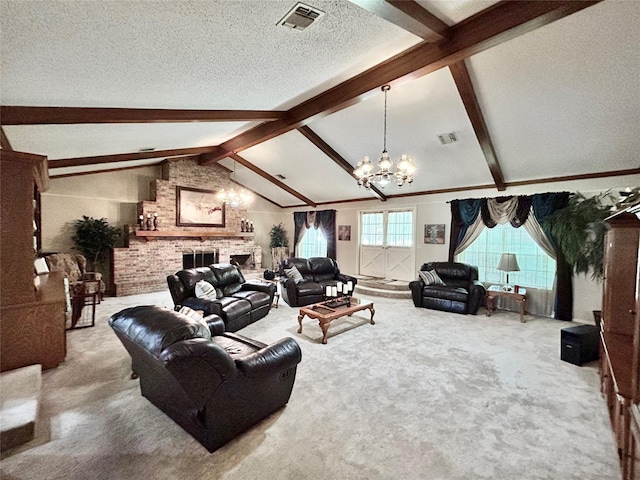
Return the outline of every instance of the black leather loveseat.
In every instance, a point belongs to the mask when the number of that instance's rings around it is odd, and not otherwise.
[[[168,285],[177,311],[182,306],[187,306],[195,310],[201,310],[205,315],[216,314],[224,320],[226,331],[235,332],[267,315],[272,304],[277,287],[273,283],[258,281],[246,281],[240,270],[236,266],[229,264],[213,264],[209,266],[185,269],[167,277]],[[215,296],[206,298],[196,296],[196,284],[202,279],[215,289]]]
[[[261,420],[287,404],[293,388],[297,366],[301,359],[301,350],[293,338],[285,338],[269,345],[224,331],[224,322],[216,314],[203,319],[196,319],[171,310],[155,306],[139,306],[123,310],[111,316],[108,322],[132,358],[132,371],[139,377],[141,394],[171,418],[211,452],[217,449]]]
[[[432,283],[428,284],[420,276],[415,280],[409,283],[413,301],[415,306],[457,313],[470,314],[476,314],[485,297],[485,289],[482,283],[478,281],[478,267],[456,262],[430,262],[422,265],[420,269],[423,272],[435,271],[438,277],[443,281],[444,285]]]
[[[354,288],[357,282],[357,278],[340,273],[336,260],[326,257],[313,257],[307,258],[291,257],[281,262],[280,269],[281,294],[286,303],[293,307],[303,306],[324,301],[325,286],[335,286],[339,282],[346,283],[351,281]],[[294,266],[301,275],[301,279],[295,279],[288,274]]]

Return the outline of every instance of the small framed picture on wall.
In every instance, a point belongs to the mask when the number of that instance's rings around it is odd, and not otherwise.
[[[343,241],[350,241],[351,239],[351,226],[349,225],[340,225],[338,228],[338,240]]]
[[[424,244],[445,244],[445,224],[425,224],[424,237]]]

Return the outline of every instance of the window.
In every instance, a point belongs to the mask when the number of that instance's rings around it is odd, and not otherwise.
[[[361,244],[365,246],[380,246],[403,247],[409,247],[413,246],[413,211],[410,210],[406,211],[399,211],[377,212],[362,213],[361,218],[362,223],[361,238]],[[385,218],[386,220],[386,230],[385,227]]]
[[[312,228],[306,229],[306,232],[298,245],[298,257],[306,258],[313,257],[327,257],[327,242],[320,229]]]
[[[506,273],[496,269],[502,253],[516,253],[520,271],[509,273],[510,284],[517,284],[528,287],[552,290],[556,269],[556,262],[543,251],[539,247],[524,228],[514,228],[508,223],[493,228],[484,228],[479,237],[463,252],[457,256],[457,261],[478,266],[480,281],[497,284],[504,283],[506,279]]]

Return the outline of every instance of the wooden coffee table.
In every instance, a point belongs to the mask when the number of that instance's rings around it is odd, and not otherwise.
[[[318,320],[321,329],[323,333],[322,344],[326,344],[329,325],[333,320],[346,316],[350,316],[356,312],[369,309],[371,314],[370,324],[375,325],[373,318],[375,313],[373,302],[371,301],[350,297],[350,304],[336,307],[327,306],[327,302],[322,302],[317,304],[309,305],[300,308],[298,319],[299,326],[298,333],[302,333],[302,321],[305,316]]]

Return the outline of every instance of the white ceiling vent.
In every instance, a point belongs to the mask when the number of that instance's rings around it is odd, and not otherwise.
[[[439,134],[437,136],[439,140],[442,145],[450,144],[458,141],[457,134],[456,136],[455,132],[449,132],[451,133]]]
[[[303,30],[319,19],[324,15],[324,12],[305,4],[298,2],[277,24],[298,30]]]

